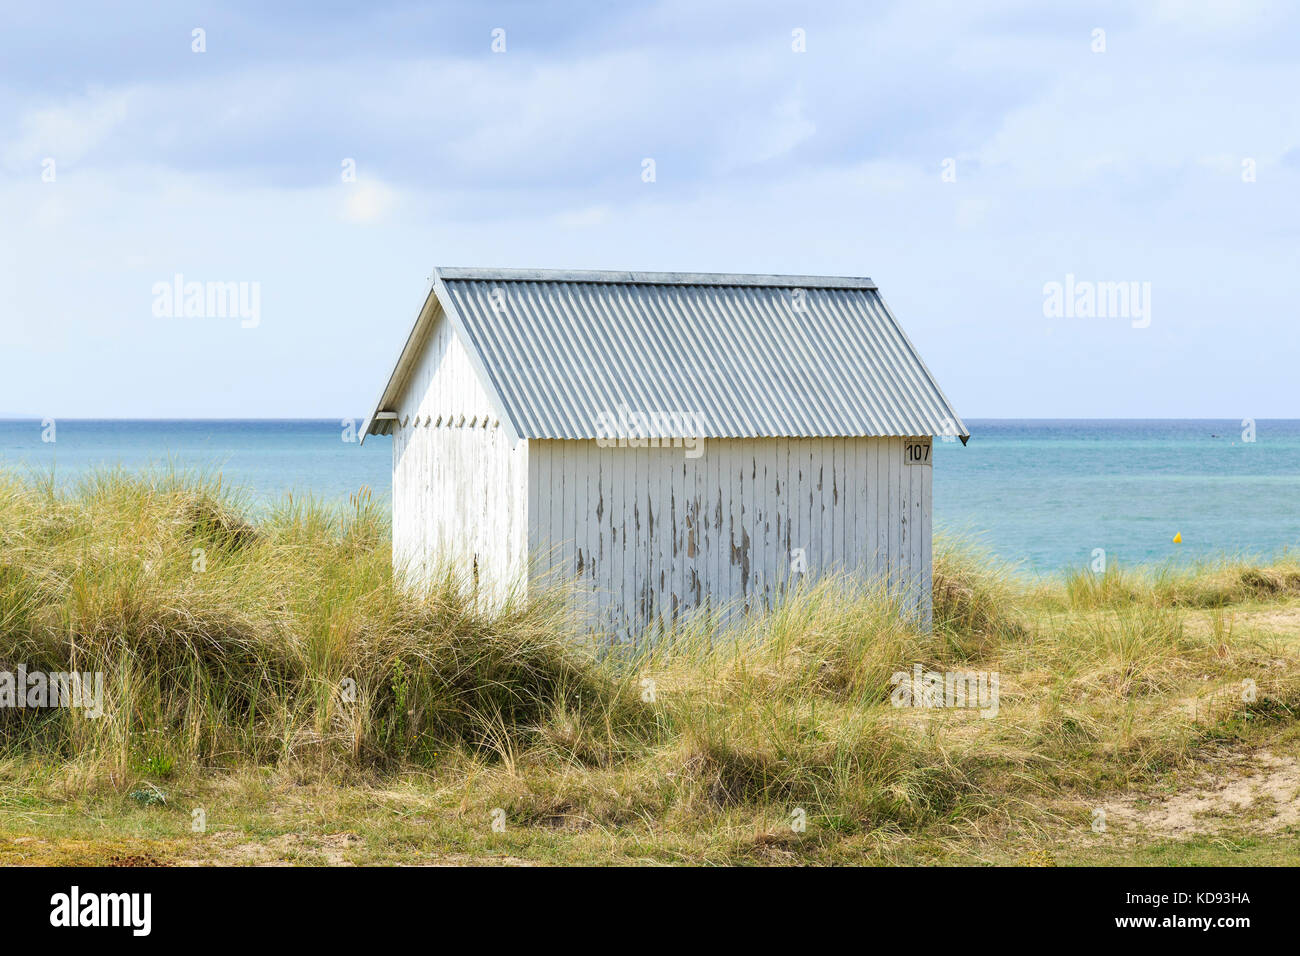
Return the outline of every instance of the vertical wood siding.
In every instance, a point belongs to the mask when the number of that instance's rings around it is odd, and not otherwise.
[[[707,440],[702,457],[688,458],[682,448],[601,448],[592,440],[510,441],[451,326],[442,318],[433,324],[394,410],[399,414],[393,434],[393,545],[395,566],[417,584],[447,566],[494,601],[530,578],[541,585],[553,574],[578,582],[577,613],[625,640],[671,623],[693,609],[710,606],[726,614],[768,608],[792,580],[792,553],[801,548],[809,576],[840,571],[883,580],[900,591],[923,621],[930,621],[932,466],[904,464],[904,438],[788,438]]]
[[[446,319],[436,322],[395,408],[398,417],[393,434],[393,566],[418,585],[446,566],[471,585],[477,581],[481,596],[498,602],[509,589],[525,582],[527,569],[528,443],[521,441],[512,446],[470,364],[468,356]]]
[[[534,574],[555,573],[576,580],[584,609],[611,632],[626,637],[669,623],[693,608],[711,605],[728,613],[767,608],[791,581],[792,551],[803,549],[809,576],[842,570],[864,578],[880,578],[904,594],[910,607],[927,623],[930,619],[932,466],[904,464],[904,438],[709,439],[700,458],[687,458],[681,448],[601,448],[593,441],[546,440],[530,442],[527,467],[530,506],[527,510],[528,543],[536,561]]]

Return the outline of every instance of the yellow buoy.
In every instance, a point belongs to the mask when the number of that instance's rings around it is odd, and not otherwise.
[[[1173,543],[1181,543],[1182,541],[1180,533],[1176,533],[1173,538]]]

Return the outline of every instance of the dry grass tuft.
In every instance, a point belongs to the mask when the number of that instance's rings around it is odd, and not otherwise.
[[[239,496],[217,482],[186,475],[107,472],[61,494],[51,484],[0,474],[0,669],[103,672],[106,714],[95,721],[74,710],[0,710],[0,761],[7,783],[76,796],[104,791],[127,804],[133,792],[170,791],[236,774],[265,774],[257,799],[326,781],[389,781],[416,774],[459,819],[481,821],[501,807],[515,826],[610,840],[622,832],[649,833],[727,857],[738,852],[766,860],[917,833],[945,839],[985,821],[1037,821],[1051,795],[1102,793],[1188,766],[1202,753],[1295,719],[1300,693],[1294,652],[1218,610],[1191,628],[1187,616],[1246,601],[1285,602],[1300,592],[1300,570],[1289,556],[1272,568],[1227,564],[1187,572],[1143,571],[1069,575],[1060,585],[1028,585],[984,553],[940,542],[935,555],[933,628],[915,627],[896,595],[848,578],[825,578],[793,590],[769,612],[726,624],[696,615],[649,647],[611,649],[575,633],[560,592],[486,609],[449,569],[417,594],[390,572],[388,520],[365,491],[340,508],[289,497],[254,524]],[[892,691],[914,665],[937,672],[978,671],[1001,675],[998,713],[891,706]],[[790,819],[802,812],[809,835],[786,836]]]

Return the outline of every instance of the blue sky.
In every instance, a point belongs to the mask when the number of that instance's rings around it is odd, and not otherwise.
[[[0,417],[324,417],[364,415],[387,376],[437,264],[871,275],[964,417],[1300,417],[1300,336],[1294,327],[1300,294],[1300,16],[1291,5],[1237,0],[1139,3],[690,3],[229,3],[5,4],[0,24]],[[180,274],[188,281],[258,283],[261,307],[255,328],[234,318],[157,316],[155,286]],[[1127,317],[1046,317],[1044,284],[1075,281],[1150,283],[1150,325],[1136,328]],[[344,160],[355,160],[356,182],[343,182]],[[206,52],[192,51],[194,29],[203,29]],[[642,181],[644,159],[655,160],[655,181]],[[496,28],[505,30],[505,52],[491,50]]]

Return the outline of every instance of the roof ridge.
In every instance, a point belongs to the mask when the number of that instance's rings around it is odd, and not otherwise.
[[[437,267],[434,272],[446,281],[559,282],[575,283],[730,286],[785,288],[815,288],[875,290],[878,286],[868,277],[791,275],[600,270],[570,270],[464,267]]]

